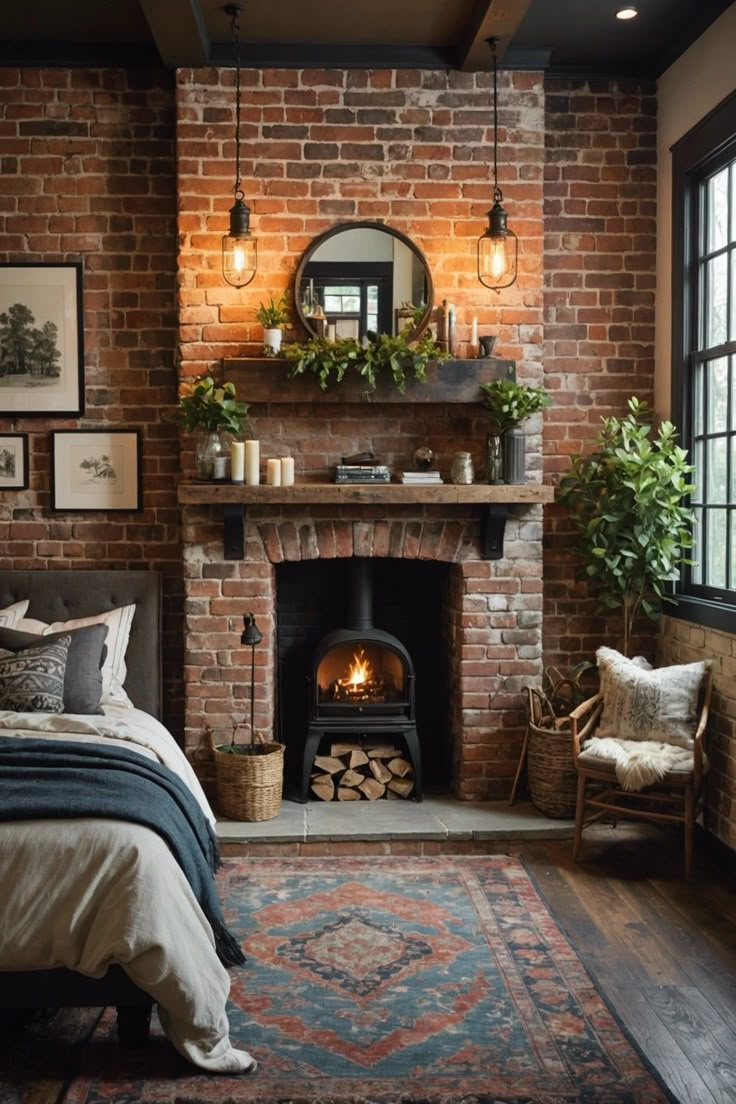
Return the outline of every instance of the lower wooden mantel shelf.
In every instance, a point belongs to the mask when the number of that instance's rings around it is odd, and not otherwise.
[[[291,486],[247,485],[228,483],[185,483],[178,486],[178,500],[183,505],[222,505],[224,509],[224,559],[244,559],[246,507],[264,505],[297,506],[308,505],[475,505],[481,509],[481,540],[483,558],[497,559],[502,557],[505,522],[511,505],[548,503],[554,500],[554,487],[538,483],[495,485],[482,484],[462,485],[448,484],[419,486],[393,483],[372,485],[299,482]]]

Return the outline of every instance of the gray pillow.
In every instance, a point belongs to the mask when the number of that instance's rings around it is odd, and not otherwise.
[[[57,641],[64,637],[70,638],[64,681],[63,702],[65,713],[90,715],[103,713],[100,703],[102,692],[102,668],[107,650],[105,644],[108,628],[106,624],[98,624],[41,636],[37,634],[0,627],[0,649],[16,652],[44,643]]]
[[[0,709],[18,712],[41,712],[58,714],[64,712],[64,680],[70,641],[68,633],[55,642],[47,642],[19,652],[6,652],[0,656]]]

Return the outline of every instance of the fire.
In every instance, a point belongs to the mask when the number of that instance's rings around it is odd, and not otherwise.
[[[373,673],[369,662],[365,656],[364,650],[361,648],[359,652],[355,652],[353,656],[353,662],[348,666],[347,677],[338,680],[338,685],[353,690],[358,689],[373,678]]]

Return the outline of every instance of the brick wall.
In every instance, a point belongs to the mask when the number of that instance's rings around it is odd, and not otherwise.
[[[0,260],[83,261],[86,414],[82,419],[0,418],[0,428],[30,435],[30,489],[0,495],[0,567],[155,568],[165,573],[165,640],[166,720],[175,731],[181,729],[181,616],[182,566],[176,484],[179,461],[178,433],[162,416],[175,400],[176,284],[174,101],[170,75],[150,71],[0,69]],[[47,434],[50,429],[105,426],[142,428],[143,445],[143,511],[139,513],[50,513],[50,460]]]
[[[635,83],[552,81],[546,83],[544,210],[544,382],[554,401],[545,414],[544,445],[544,479],[556,481],[568,467],[570,454],[589,451],[604,416],[626,413],[626,399],[635,394],[651,403],[653,391],[656,221],[656,101],[654,90]],[[573,532],[560,506],[545,510],[545,660],[564,668],[591,656],[601,643],[622,647],[622,632],[619,618],[608,618],[603,629],[595,601],[574,577]],[[655,629],[644,619],[636,649],[652,656]]]

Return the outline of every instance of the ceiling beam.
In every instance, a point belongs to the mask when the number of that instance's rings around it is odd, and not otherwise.
[[[497,42],[497,60],[501,61],[505,52],[531,4],[531,0],[476,0],[469,20],[458,44],[456,63],[457,68],[466,71],[490,69],[490,53],[487,40],[493,37]]]
[[[200,6],[199,0],[139,0],[140,7],[147,22],[162,62],[167,68],[200,67],[209,64],[210,44]]]

